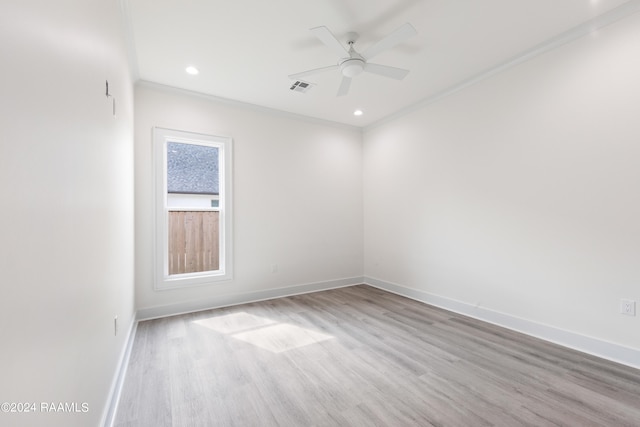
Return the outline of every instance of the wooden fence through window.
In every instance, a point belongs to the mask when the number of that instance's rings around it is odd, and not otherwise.
[[[169,275],[178,274],[219,270],[219,211],[170,211],[168,224],[169,246]]]

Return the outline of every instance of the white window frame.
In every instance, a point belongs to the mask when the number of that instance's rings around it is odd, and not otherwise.
[[[155,232],[154,289],[159,290],[172,289],[210,284],[233,279],[232,247],[232,161],[233,141],[231,137],[216,136],[163,128],[153,127],[153,147],[155,190]],[[182,209],[168,207],[167,198],[167,142],[175,142],[214,147],[218,148],[219,170],[219,207],[205,208],[188,208],[193,210],[219,211],[219,233],[220,237],[219,254],[219,270],[169,275],[168,256],[168,221],[169,211]]]

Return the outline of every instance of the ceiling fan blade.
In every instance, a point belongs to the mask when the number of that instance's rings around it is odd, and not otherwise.
[[[333,65],[331,66],[323,67],[306,71],[294,74],[287,76],[291,79],[298,79],[302,77],[327,71],[332,70],[338,69],[338,65]]]
[[[340,57],[349,57],[349,54],[345,47],[340,43],[327,27],[323,26],[319,26],[310,29],[311,32],[322,42],[329,48],[335,52]]]
[[[409,72],[409,70],[392,67],[384,65],[377,64],[371,63],[366,63],[364,66],[364,71],[398,80],[402,80]]]
[[[380,53],[395,46],[410,37],[417,34],[417,32],[413,26],[409,23],[405,23],[405,24],[373,45],[368,48],[362,54],[363,57],[368,60],[374,57]]]
[[[343,77],[343,78],[337,93],[337,96],[344,96],[348,93],[352,79],[352,78],[344,76]]]

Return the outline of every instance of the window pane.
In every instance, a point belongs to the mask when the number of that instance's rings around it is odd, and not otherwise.
[[[173,142],[167,142],[167,192],[181,194],[196,194],[219,195],[219,169],[218,148],[216,147],[198,145]]]
[[[169,275],[219,270],[219,211],[169,211],[168,259]]]
[[[167,142],[167,202],[169,208],[176,209],[168,212],[168,269],[169,275],[219,270],[219,212],[203,211],[199,209],[212,207],[214,201],[219,203],[219,151],[217,147],[177,142]]]

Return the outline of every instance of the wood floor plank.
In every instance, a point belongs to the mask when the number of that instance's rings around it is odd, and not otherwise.
[[[139,324],[116,417],[116,426],[413,426],[640,426],[640,371],[363,285],[146,321]]]

